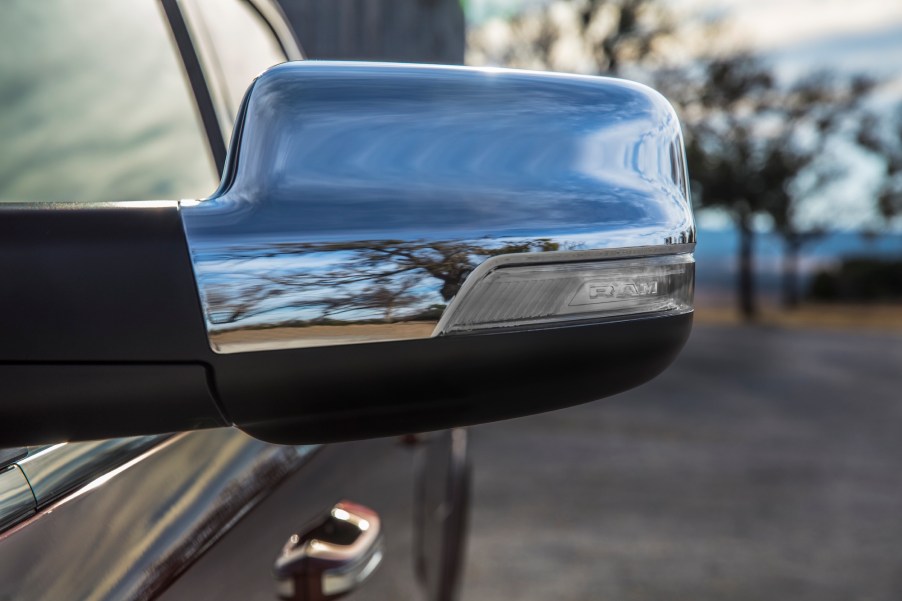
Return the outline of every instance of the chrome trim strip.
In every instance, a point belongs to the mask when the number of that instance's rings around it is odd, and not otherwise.
[[[147,436],[78,443],[63,443],[45,449],[20,461],[19,465],[31,485],[38,508],[43,507],[136,457],[169,437],[169,435]]]
[[[305,61],[273,67],[258,78],[245,99],[222,185],[211,198],[181,208],[212,350],[221,353],[308,347],[429,337],[470,274],[497,256],[544,253],[552,263],[583,259],[581,253],[602,250],[628,253],[654,246],[674,253],[695,239],[680,126],[672,107],[658,93],[636,83],[606,78],[493,69],[415,65]]]
[[[27,480],[19,467],[12,465],[0,472],[0,529],[5,528],[21,520],[34,514],[36,510],[36,504],[35,499]]]

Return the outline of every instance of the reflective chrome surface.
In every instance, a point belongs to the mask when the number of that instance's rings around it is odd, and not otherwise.
[[[156,444],[165,440],[168,436],[144,436],[77,443],[66,443],[50,446],[26,457],[19,464],[32,488],[38,506],[42,507],[68,493],[136,457]]]
[[[18,466],[13,465],[0,470],[0,528],[4,528],[17,521],[34,513],[36,509],[35,498],[24,475]]]
[[[383,558],[380,566],[361,588],[348,597],[348,601],[439,600],[424,595],[414,571],[413,542],[416,538],[417,526],[414,520],[414,467],[423,448],[400,444],[396,438],[382,438],[356,442],[325,445],[232,528],[159,597],[159,601],[275,601],[273,564],[290,536],[320,521],[339,499],[353,499],[377,511],[385,533]]]
[[[234,429],[217,429],[176,436],[36,513],[34,517],[0,535],[0,599],[58,599],[109,600],[155,598],[248,512],[290,474],[300,468],[316,447],[274,446],[255,440]]]
[[[304,601],[323,601],[343,596],[363,584],[381,563],[384,551],[381,520],[376,512],[369,508],[349,501],[341,501],[334,506],[324,520],[312,526],[309,531],[293,534],[285,545],[273,568],[278,596],[282,599]]]
[[[689,201],[681,132],[672,108],[659,94],[641,85],[614,79],[516,71],[387,64],[306,62],[281,64],[260,76],[244,101],[222,186],[209,200],[183,204],[183,217],[213,350],[227,352],[428,337],[471,271],[491,257],[541,252],[554,253],[562,260],[579,260],[583,251],[695,243],[695,231]]]

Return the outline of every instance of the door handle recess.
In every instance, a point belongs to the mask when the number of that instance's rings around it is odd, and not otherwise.
[[[367,579],[381,562],[383,555],[383,539],[380,519],[376,512],[364,506],[346,501],[342,501],[335,505],[324,518],[313,523],[305,530],[290,537],[276,561],[274,568],[279,599],[293,601],[323,601],[337,599],[354,590]]]

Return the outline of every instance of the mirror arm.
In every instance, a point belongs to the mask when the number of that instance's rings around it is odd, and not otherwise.
[[[227,425],[209,390],[209,366],[202,360],[210,353],[177,202],[89,205],[7,205],[0,209],[0,273],[4,277],[0,304],[0,446],[156,433]]]
[[[324,442],[416,432],[515,417],[584,402],[625,390],[662,372],[681,349],[691,331],[692,313],[549,328],[368,344],[221,354],[212,351],[206,332],[177,204],[19,207],[0,210],[0,236],[5,248],[0,260],[6,286],[0,298],[0,446],[139,435],[233,425],[272,443]]]

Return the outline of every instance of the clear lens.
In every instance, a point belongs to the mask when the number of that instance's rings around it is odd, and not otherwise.
[[[501,267],[487,274],[466,294],[451,315],[443,331],[448,334],[500,327],[511,327],[666,312],[677,314],[691,311],[694,291],[694,259],[692,253],[580,263]]]

